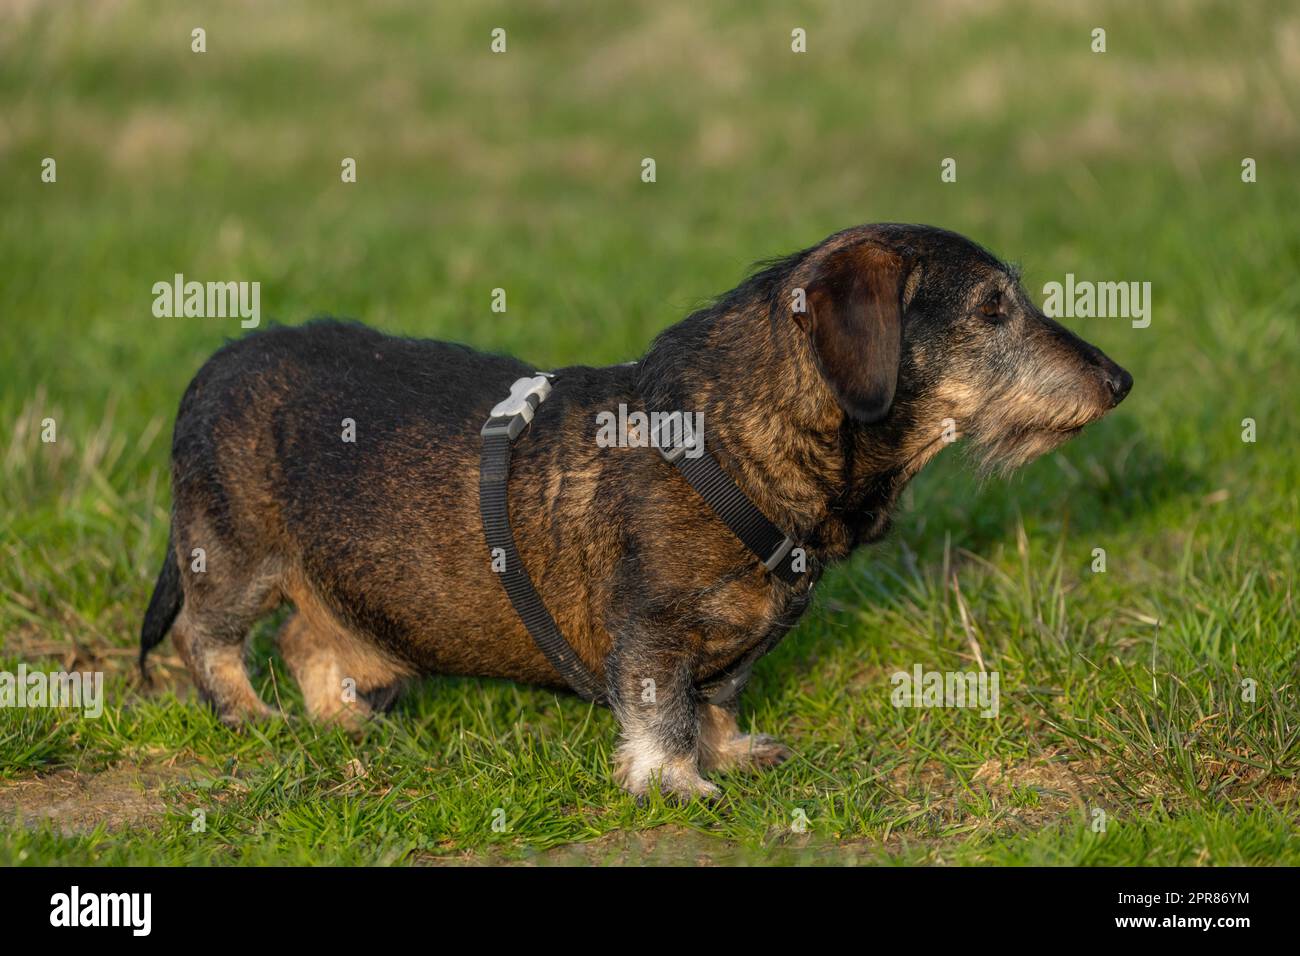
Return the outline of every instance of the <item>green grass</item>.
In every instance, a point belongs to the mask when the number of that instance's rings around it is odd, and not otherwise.
[[[1296,614],[1300,274],[1300,19],[1287,4],[991,4],[733,5],[315,4],[265,5],[19,4],[0,13],[0,668],[94,666],[108,672],[108,708],[97,721],[52,711],[0,709],[0,863],[407,863],[446,860],[997,863],[1004,864],[1296,864],[1300,748]],[[294,324],[322,311],[355,316],[390,332],[451,338],[551,365],[624,361],[697,304],[735,284],[751,261],[808,245],[845,225],[877,220],[927,221],[965,233],[1024,266],[1027,289],[1064,276],[1153,283],[1151,328],[1101,318],[1071,323],[1135,374],[1134,393],[1116,414],[1008,481],[978,481],[951,452],[913,484],[891,538],[830,573],[809,616],[756,671],[741,722],[784,737],[798,756],[768,776],[728,778],[721,806],[638,806],[609,782],[613,718],[574,699],[500,682],[431,678],[358,741],[293,719],[234,734],[193,701],[167,644],[161,693],[142,694],[131,673],[131,648],[167,536],[167,437],[184,384],[237,321],[153,318],[151,284],[172,277],[260,280],[264,315]],[[1001,680],[1002,713],[892,707],[888,674],[897,669],[970,670],[974,645]],[[274,652],[268,620],[253,640],[253,675],[265,696],[300,714],[300,698]],[[61,786],[75,786],[81,814],[41,819]],[[152,778],[153,811],[125,814],[136,775]],[[508,28],[509,53],[487,52],[492,27]],[[788,52],[792,27],[808,30],[809,53]],[[206,27],[209,53],[189,52],[192,27]],[[1092,27],[1108,29],[1108,53],[1089,52]],[[342,157],[358,159],[358,183],[339,182]],[[58,183],[39,182],[42,157],[57,158]],[[958,159],[958,182],[940,183],[942,158]],[[509,312],[489,311],[492,288],[507,289]],[[658,182],[639,181],[642,157],[657,159]],[[1259,182],[1240,182],[1244,156],[1258,160]],[[44,418],[57,420],[57,443],[40,442]],[[1107,550],[1106,573],[1089,570],[1096,547]],[[1240,440],[1245,417],[1257,421],[1257,442]]]

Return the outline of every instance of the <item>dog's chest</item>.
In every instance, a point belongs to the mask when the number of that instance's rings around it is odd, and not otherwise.
[[[696,670],[700,679],[712,678],[724,672],[757,648],[762,648],[761,654],[771,650],[799,620],[808,608],[820,569],[810,570],[808,579],[793,588],[771,584],[733,583],[718,590],[699,605],[698,633],[702,636]]]

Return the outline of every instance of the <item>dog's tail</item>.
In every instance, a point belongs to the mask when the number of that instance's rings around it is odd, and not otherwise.
[[[150,650],[162,641],[175,620],[182,606],[183,594],[181,589],[180,570],[176,557],[173,537],[169,534],[166,555],[141,626],[139,665],[142,678],[147,682],[146,658]]]

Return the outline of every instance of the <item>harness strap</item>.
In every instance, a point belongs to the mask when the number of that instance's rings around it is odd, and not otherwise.
[[[547,377],[539,375],[531,379],[519,379],[512,388],[511,396],[493,408],[492,415],[481,431],[483,439],[480,467],[479,495],[482,524],[490,552],[495,556],[499,548],[505,560],[500,578],[509,600],[532,638],[554,668],[584,700],[600,702],[604,699],[604,688],[564,638],[534,587],[516,547],[508,509],[508,479],[513,441],[532,418],[536,408],[551,390]]]
[[[510,395],[494,407],[482,430],[479,492],[481,518],[490,553],[504,555],[505,569],[499,574],[505,592],[531,637],[555,669],[583,699],[605,703],[604,688],[565,639],[535,589],[518,552],[509,520],[508,483],[512,444],[550,393],[550,375],[540,374],[531,378],[520,378],[512,385]],[[782,532],[752,503],[703,445],[703,438],[694,434],[682,413],[660,415],[651,443],[774,576],[792,585],[807,572],[795,570],[789,558],[795,540]],[[697,696],[711,704],[723,704],[735,696],[747,682],[756,662],[780,640],[789,628],[784,626],[774,630],[722,674],[696,688]]]
[[[651,442],[668,462],[674,466],[717,515],[773,575],[790,585],[802,579],[805,572],[794,568],[789,556],[795,545],[794,539],[777,528],[724,471],[714,455],[703,446],[703,436],[695,435],[686,417],[680,412],[659,415]]]

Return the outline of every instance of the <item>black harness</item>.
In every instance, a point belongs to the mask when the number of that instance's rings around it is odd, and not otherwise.
[[[531,378],[519,378],[511,387],[510,395],[494,407],[482,430],[479,495],[482,526],[494,565],[504,558],[504,566],[499,573],[504,590],[530,635],[554,668],[584,700],[605,702],[605,688],[564,638],[536,591],[519,555],[509,519],[508,482],[513,443],[551,391],[551,375],[541,374]],[[791,585],[808,579],[806,560],[792,538],[778,529],[738,487],[703,444],[703,436],[694,434],[688,419],[679,412],[654,416],[650,444],[675,468],[772,575]],[[700,699],[713,704],[725,703],[744,687],[757,660],[775,646],[791,625],[779,624],[728,670],[695,688]],[[807,590],[795,599],[795,614],[785,615],[791,622],[808,600]]]

